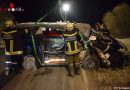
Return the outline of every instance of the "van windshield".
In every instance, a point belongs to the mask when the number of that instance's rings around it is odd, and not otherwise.
[[[62,49],[62,48],[64,45],[64,41],[63,37],[48,37],[46,40],[45,47],[47,52],[48,51],[53,51]]]

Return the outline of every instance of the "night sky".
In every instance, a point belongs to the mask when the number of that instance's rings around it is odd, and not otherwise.
[[[62,0],[71,3],[71,11],[67,13],[67,20],[80,22],[84,22],[88,23],[93,24],[97,22],[101,22],[104,14],[108,11],[112,9],[117,5],[121,3],[126,3],[130,5],[130,0]],[[20,6],[25,10],[22,12],[17,12],[13,13],[16,18],[15,19],[20,22],[35,21],[37,21],[39,18],[47,13],[53,8],[57,5],[58,1],[59,0],[8,0],[8,2],[13,2],[15,5],[15,7],[20,7]],[[43,21],[54,21],[61,20],[59,9],[58,5],[57,8],[55,8],[53,12],[48,15]],[[7,1],[3,0],[1,0],[0,3],[1,6],[5,1],[7,4]]]

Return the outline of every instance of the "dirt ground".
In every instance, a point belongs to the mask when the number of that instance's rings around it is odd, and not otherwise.
[[[19,75],[18,75],[11,80],[8,84],[3,87],[2,90],[91,90],[87,88],[85,84],[83,79],[82,75],[79,75],[73,78],[68,76],[67,77],[67,72],[65,68],[63,67],[45,67],[43,68],[38,69],[40,70],[35,71],[31,70],[33,71],[23,71],[23,73]]]

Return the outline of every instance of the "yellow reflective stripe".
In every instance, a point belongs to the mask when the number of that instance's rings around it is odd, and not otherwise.
[[[69,66],[73,66],[73,64],[69,64]]]
[[[76,63],[74,64],[79,65],[81,63]]]
[[[77,32],[76,32],[72,34],[62,34],[65,36],[73,36],[77,34]]]
[[[77,45],[77,41],[74,41],[75,50],[78,49]]]
[[[72,51],[71,48],[70,42],[67,42],[68,50],[70,53]]]
[[[13,40],[10,40],[10,52],[13,52]]]
[[[2,31],[2,33],[7,34],[9,34],[17,32],[17,30],[13,30],[15,31],[6,32]]]
[[[6,44],[4,39],[4,44],[5,48],[4,50],[6,53]]]
[[[2,31],[2,33],[7,34],[7,32]]]
[[[18,51],[14,52],[5,52],[6,55],[14,55],[23,54],[23,51]]]

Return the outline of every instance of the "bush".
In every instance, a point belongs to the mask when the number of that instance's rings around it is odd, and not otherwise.
[[[123,38],[130,37],[130,6],[127,4],[123,3],[118,5],[111,11],[108,11],[104,16],[103,21],[107,26],[110,31],[112,35],[118,38]]]

